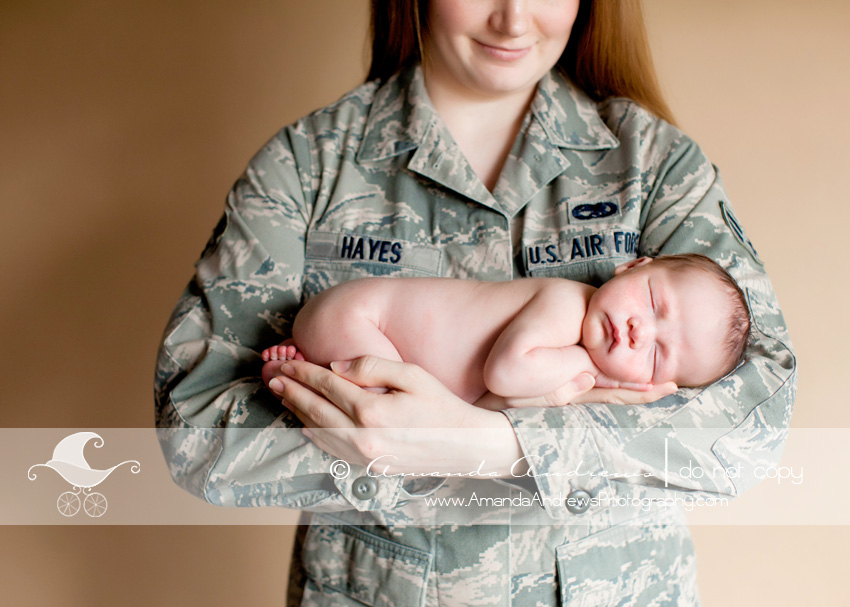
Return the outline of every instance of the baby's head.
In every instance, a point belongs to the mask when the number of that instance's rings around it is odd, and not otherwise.
[[[633,260],[617,267],[614,278],[602,285],[591,297],[582,327],[582,343],[596,366],[607,376],[618,381],[658,384],[671,381],[682,387],[696,387],[710,384],[734,369],[742,358],[750,328],[749,313],[744,294],[731,277],[713,261],[701,255],[685,254]]]

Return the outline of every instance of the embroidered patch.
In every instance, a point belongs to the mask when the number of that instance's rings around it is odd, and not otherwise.
[[[720,209],[725,222],[734,236],[744,247],[751,255],[756,262],[760,265],[764,265],[752,243],[746,235],[742,227],[725,201],[719,201]]]
[[[588,203],[581,203],[574,206],[570,204],[570,210],[571,222],[573,218],[580,221],[589,221],[607,218],[619,213],[619,205],[614,202],[604,201],[606,202]]]

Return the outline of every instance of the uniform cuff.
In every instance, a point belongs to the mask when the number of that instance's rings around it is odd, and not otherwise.
[[[543,506],[549,516],[555,519],[571,519],[588,516],[603,509],[604,496],[611,492],[596,442],[579,408],[573,404],[561,407],[537,408],[511,408],[502,410],[512,424],[529,467],[528,476],[534,480]]]
[[[336,489],[359,511],[372,511],[393,508],[398,501],[404,476],[390,476],[378,475],[373,472],[367,474],[367,467],[359,465],[350,465],[347,475],[342,478],[336,478],[343,475],[332,472]]]

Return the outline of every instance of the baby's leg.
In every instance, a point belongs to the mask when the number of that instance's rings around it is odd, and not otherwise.
[[[292,337],[307,360],[320,365],[326,366],[335,361],[351,360],[364,355],[371,355],[397,361],[403,360],[395,346],[379,327],[385,310],[392,312],[392,306],[385,299],[387,294],[371,290],[374,281],[352,281],[325,291],[309,301],[298,314],[293,325]]]
[[[393,342],[378,328],[375,310],[370,308],[369,303],[357,297],[358,293],[336,288],[325,292],[308,303],[297,316],[293,328],[293,340],[289,340],[277,348],[278,360],[292,359],[293,352],[288,347],[297,343],[299,347],[295,349],[295,356],[323,366],[328,366],[331,362],[351,360],[368,354],[395,361],[403,361]],[[266,383],[280,374],[281,363],[272,359],[263,368],[263,378]],[[376,388],[372,391],[387,391],[382,388]]]

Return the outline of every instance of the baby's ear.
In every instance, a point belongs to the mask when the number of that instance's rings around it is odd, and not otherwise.
[[[626,262],[617,266],[614,271],[615,276],[620,274],[628,270],[642,266],[647,264],[653,261],[653,258],[647,257],[641,257]]]

